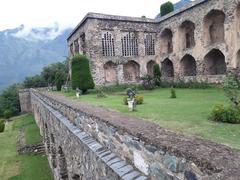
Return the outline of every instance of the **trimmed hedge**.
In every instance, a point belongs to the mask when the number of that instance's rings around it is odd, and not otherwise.
[[[72,67],[71,71],[72,75],[71,82],[72,80],[72,87],[75,91],[77,87],[78,88],[83,91],[84,94],[88,89],[93,89],[95,85],[94,84],[93,79],[91,74],[89,65],[89,61],[86,56],[82,55],[77,55],[73,57],[72,62]]]
[[[172,2],[169,1],[161,5],[160,9],[160,13],[162,17],[163,16],[169,13],[174,11],[174,6]]]

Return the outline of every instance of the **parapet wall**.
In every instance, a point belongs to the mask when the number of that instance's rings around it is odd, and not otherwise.
[[[186,137],[163,129],[156,124],[139,119],[130,117],[116,112],[109,111],[105,109],[84,104],[57,94],[31,90],[31,102],[35,118],[43,134],[50,165],[54,173],[55,179],[141,179],[169,179],[190,180],[201,179],[212,180],[238,179],[240,176],[240,151],[202,139]]]

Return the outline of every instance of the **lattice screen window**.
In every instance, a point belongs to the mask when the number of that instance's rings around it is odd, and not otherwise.
[[[148,33],[145,37],[144,41],[145,47],[145,55],[155,55],[155,38],[154,40],[153,35],[149,34]]]
[[[79,53],[79,44],[78,39],[74,41],[74,51],[75,53]]]
[[[130,33],[130,32],[124,36],[121,40],[122,46],[122,55],[125,56],[138,56],[138,40],[134,33]]]
[[[114,39],[111,33],[107,32],[103,34],[102,37],[102,52],[103,56],[115,56],[115,48]]]

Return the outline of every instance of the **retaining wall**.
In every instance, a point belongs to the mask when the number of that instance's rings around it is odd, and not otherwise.
[[[50,165],[56,179],[144,179],[175,180],[216,179],[221,180],[232,179],[237,180],[240,176],[240,151],[202,139],[186,137],[166,130],[153,123],[136,118],[130,117],[120,113],[110,111],[105,109],[84,104],[78,101],[56,94],[42,91],[30,90],[20,91],[20,100],[23,106],[26,101],[21,99],[25,93],[29,93],[31,98],[31,106],[37,123],[44,138],[45,143]]]

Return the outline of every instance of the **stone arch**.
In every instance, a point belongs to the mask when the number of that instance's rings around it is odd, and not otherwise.
[[[51,149],[51,161],[53,168],[56,168],[57,166],[56,152],[55,141],[53,134],[50,135]]]
[[[194,36],[195,28],[195,24],[191,21],[187,21],[189,20],[185,21],[181,24],[180,29],[180,35],[181,41],[182,41],[180,45],[181,45],[182,49],[184,49],[191,48],[195,46],[195,40]]]
[[[162,76],[165,77],[174,77],[174,69],[173,64],[171,60],[167,58],[167,59],[164,60],[161,64],[161,68]]]
[[[205,66],[205,70],[204,70],[206,75],[221,75],[226,74],[226,70],[227,70],[225,61],[225,57],[223,53],[220,50],[216,49],[212,49],[204,58]]]
[[[168,54],[173,52],[173,44],[172,42],[173,34],[171,30],[167,28],[168,29],[164,29],[161,34],[160,37],[160,50],[161,54]]]
[[[108,62],[104,64],[104,69],[105,83],[117,83],[117,65],[111,61],[108,61]]]
[[[147,74],[151,76],[155,75],[154,74],[153,70],[154,66],[156,63],[155,61],[151,60],[147,63]]]
[[[60,145],[58,148],[58,156],[59,170],[60,178],[63,180],[68,180],[68,174],[67,165],[66,161],[65,154],[64,154],[62,149]]]
[[[204,36],[206,41],[211,44],[213,43],[224,42],[224,33],[225,35],[224,29],[225,15],[223,11],[217,10],[211,10],[204,18]]]
[[[130,61],[125,64],[123,66],[124,77],[125,81],[139,81],[140,73],[140,65],[134,61]]]
[[[181,72],[183,76],[196,76],[197,72],[196,71],[196,62],[193,56],[192,56],[188,54],[187,54],[181,59],[180,63],[181,67]]]

